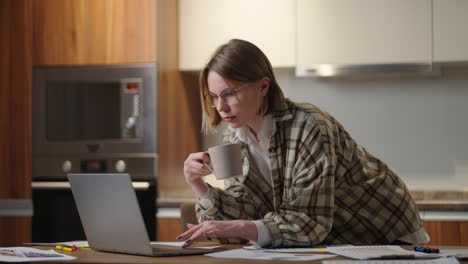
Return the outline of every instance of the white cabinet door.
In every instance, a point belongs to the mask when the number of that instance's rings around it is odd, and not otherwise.
[[[434,62],[445,62],[468,61],[468,0],[434,0],[433,5],[434,49]]]
[[[332,64],[337,65],[360,64],[426,63],[432,61],[431,16],[431,0],[298,0],[298,18],[297,67],[302,68],[314,67],[319,64]]]
[[[230,39],[237,38],[248,40],[258,46],[268,57],[274,67],[291,67],[295,66],[296,28],[296,0],[179,0],[179,69],[184,70],[199,70],[204,67],[209,58],[216,48]]]

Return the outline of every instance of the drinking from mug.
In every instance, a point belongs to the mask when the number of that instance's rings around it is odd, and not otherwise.
[[[242,167],[241,148],[240,144],[227,144],[223,145],[212,147],[208,149],[208,153],[212,162],[209,164],[205,162],[204,163],[212,172],[215,176],[217,180],[228,179],[226,178],[241,176],[243,175],[242,171]]]

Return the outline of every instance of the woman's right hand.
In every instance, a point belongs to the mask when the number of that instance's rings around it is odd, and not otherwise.
[[[204,183],[202,177],[203,177],[212,173],[203,162],[210,163],[210,158],[208,154],[204,152],[199,152],[195,153],[191,153],[186,160],[184,164],[184,173],[186,181],[189,185]]]
[[[209,189],[207,183],[204,182],[202,178],[203,177],[212,173],[206,166],[203,162],[210,163],[210,158],[208,154],[204,152],[199,152],[190,154],[184,163],[184,172],[185,178],[187,183],[191,185],[192,189],[200,200],[203,198]]]

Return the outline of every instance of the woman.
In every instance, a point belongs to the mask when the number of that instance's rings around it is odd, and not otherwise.
[[[191,153],[184,164],[185,179],[197,196],[196,212],[200,225],[189,225],[189,230],[177,238],[186,240],[185,247],[202,237],[214,237],[226,242],[250,241],[264,247],[312,246],[319,244],[399,244],[424,243],[430,241],[424,230],[415,204],[402,180],[382,162],[354,141],[338,121],[314,105],[295,103],[285,98],[275,78],[270,62],[260,49],[246,41],[234,39],[218,48],[200,75],[200,85],[203,109],[203,130],[207,132],[215,128],[223,121],[229,125],[224,134],[224,143],[241,143],[243,156],[244,176],[225,180],[225,190],[214,188],[201,179],[212,172],[202,162],[210,163],[210,157],[206,152]]]

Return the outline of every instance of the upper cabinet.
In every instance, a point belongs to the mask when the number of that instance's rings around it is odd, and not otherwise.
[[[256,44],[268,57],[274,67],[295,67],[296,19],[296,0],[196,0],[179,0],[179,69],[184,70],[198,70],[204,67],[212,53],[222,44],[233,38],[244,39]]]
[[[468,61],[468,33],[467,35],[468,18],[467,14],[468,8],[468,1],[464,0],[433,0],[433,12],[434,61],[439,62],[447,62]]]
[[[297,28],[298,32],[297,39],[297,51],[296,64],[298,68],[307,68],[322,64],[342,65],[359,64],[382,64],[431,62],[432,58],[431,21],[431,0],[355,0],[351,1],[333,0],[298,0]]]
[[[274,67],[295,67],[306,72],[319,66],[343,66],[364,67],[375,64],[392,67],[396,65],[409,70],[410,65],[429,65],[433,62],[447,62],[468,61],[468,36],[465,32],[468,24],[468,0],[462,0],[311,0],[237,0],[179,0],[179,69],[184,70],[200,70],[217,47],[232,38],[242,38],[252,42],[260,47],[270,59]]]
[[[114,64],[146,62],[156,62],[156,0],[98,0],[43,0],[34,2],[33,12],[34,38],[34,66],[70,65]]]

